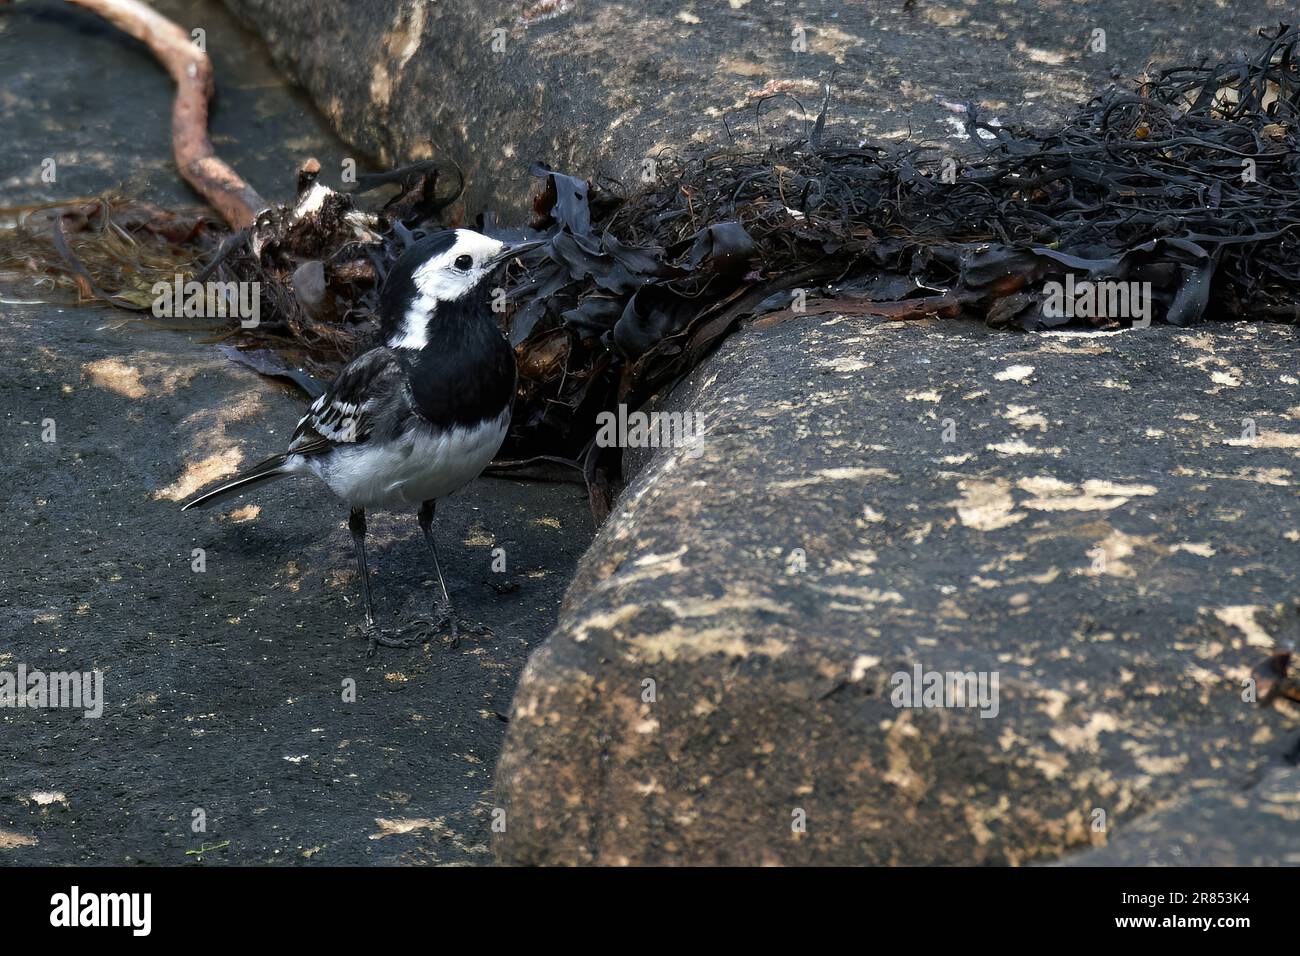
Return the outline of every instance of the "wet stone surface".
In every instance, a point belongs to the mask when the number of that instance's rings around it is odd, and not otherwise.
[[[960,152],[967,145],[952,106],[969,102],[1000,123],[1047,123],[1118,76],[1137,76],[1151,62],[1215,58],[1246,46],[1257,30],[1285,19],[1284,5],[1268,0],[1238,2],[1118,0],[1082,3],[1019,0],[984,2],[794,0],[790,2],[659,0],[591,3],[549,0],[427,3],[422,0],[226,0],[227,5],[264,37],[277,61],[296,77],[350,142],[388,164],[433,157],[455,161],[469,174],[468,210],[494,208],[509,222],[528,217],[529,165],[538,160],[580,177],[607,174],[634,186],[646,160],[694,143],[762,146],[809,133],[831,71],[836,73],[832,122],[840,135],[931,143]]]
[[[438,535],[449,586],[464,616],[487,623],[494,633],[365,656],[359,593],[343,507],[306,479],[267,486],[225,510],[179,513],[177,501],[205,482],[280,449],[305,405],[299,394],[235,366],[199,338],[122,324],[126,314],[103,308],[15,304],[38,298],[29,287],[7,283],[0,290],[0,527],[0,671],[103,671],[105,709],[98,720],[67,710],[0,709],[0,864],[481,863],[488,861],[494,767],[518,670],[553,624],[559,598],[593,528],[580,487],[481,480],[439,509]],[[27,3],[0,10],[0,43],[6,56],[0,134],[19,156],[0,182],[3,203],[79,196],[122,182],[135,195],[166,204],[194,202],[172,170],[167,127],[171,85],[143,48],[60,3]],[[217,5],[161,3],[179,22],[205,26],[220,85],[213,137],[225,157],[271,195],[286,195],[296,163],[307,154],[336,159],[346,150],[257,57],[258,45]],[[413,515],[375,515],[370,522],[372,583],[383,620],[430,611],[438,588]],[[58,182],[40,183],[40,158],[58,160]],[[492,549],[505,548],[506,573],[492,571]],[[54,420],[55,442],[41,441],[46,419]],[[85,83],[87,73],[114,77],[111,84]],[[205,815],[206,831],[194,832],[195,810]],[[202,549],[205,571],[194,571],[195,549]],[[76,46],[77,57],[49,55]]]
[[[1198,791],[1243,792],[1296,759],[1300,712],[1287,701],[1269,710],[1242,701],[1243,683],[1272,650],[1300,637],[1296,473],[1300,458],[1300,392],[1291,327],[1241,324],[1086,336],[994,333],[962,321],[907,323],[821,315],[736,334],[666,404],[703,417],[701,456],[666,448],[650,458],[584,559],[555,633],[530,662],[521,682],[498,778],[513,826],[497,846],[506,862],[921,863],[1030,863],[1105,844],[1153,812]],[[916,672],[999,674],[995,707],[895,707],[896,675]],[[1280,860],[1300,849],[1294,829],[1238,826],[1241,860]],[[1177,813],[1163,816],[1165,836],[1176,840]],[[800,810],[807,832],[791,831]]]

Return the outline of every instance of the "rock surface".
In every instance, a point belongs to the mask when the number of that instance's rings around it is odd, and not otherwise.
[[[1247,790],[1218,788],[1194,792],[1175,800],[1170,806],[1141,819],[1108,846],[1083,853],[1066,861],[1071,866],[1262,866],[1277,865],[1300,866],[1300,767],[1288,766],[1271,769],[1257,785]]]
[[[604,2],[573,0],[483,0],[473,3],[430,3],[423,0],[226,0],[227,5],[263,35],[277,61],[301,82],[346,138],[387,165],[433,157],[455,161],[470,177],[466,205],[472,215],[490,205],[509,222],[528,218],[529,166],[538,159],[578,176],[606,174],[634,185],[646,159],[691,143],[764,145],[808,132],[819,108],[823,84],[836,72],[832,119],[843,134],[961,146],[952,104],[974,103],[1001,122],[1047,122],[1117,76],[1136,76],[1153,59],[1197,60],[1231,52],[1280,16],[1275,4],[1261,0],[1234,3],[1110,0],[1085,5],[1021,0],[993,3],[802,0],[777,5],[756,0]],[[1104,51],[1097,51],[1097,30],[1104,31]]]
[[[305,406],[300,395],[233,364],[202,337],[142,328],[114,309],[26,304],[44,294],[25,283],[0,284],[0,624],[0,670],[103,671],[104,715],[85,719],[79,711],[0,708],[0,865],[459,864],[488,862],[494,767],[516,678],[530,648],[544,638],[592,525],[581,487],[491,480],[477,483],[437,512],[444,570],[463,615],[488,623],[495,633],[366,657],[345,510],[305,480],[269,486],[224,510],[179,513],[177,500],[207,481],[269,454],[288,436]],[[78,197],[122,183],[129,194],[171,206],[195,203],[172,167],[168,127],[172,87],[143,47],[65,2],[37,1],[0,7],[0,133],[11,160],[0,183],[0,205]],[[204,26],[220,85],[213,135],[224,155],[274,197],[290,194],[297,161],[313,153],[328,163],[345,148],[258,56],[257,43],[215,2],[153,2],[186,25]],[[372,581],[382,619],[430,609],[437,589],[414,515],[375,515],[371,522]],[[57,160],[56,182],[41,181],[41,159]],[[506,574],[491,570],[494,547],[506,550]],[[205,571],[194,571],[195,549],[202,549]],[[344,700],[345,681],[355,683],[355,701]]]
[[[1296,474],[1300,451],[1300,400],[1292,328],[1260,325],[1136,329],[1113,335],[1006,334],[959,322],[899,323],[848,317],[803,317],[737,334],[669,400],[667,409],[703,416],[702,448],[659,450],[628,489],[581,565],[556,631],[529,662],[519,687],[497,781],[510,824],[496,849],[513,863],[1028,863],[1093,845],[1186,794],[1206,788],[1239,789],[1296,755],[1297,709],[1243,702],[1243,683],[1276,643],[1294,642],[1300,629],[1295,600],[1300,553]],[[1000,675],[995,716],[964,707],[896,708],[894,674],[937,671]]]

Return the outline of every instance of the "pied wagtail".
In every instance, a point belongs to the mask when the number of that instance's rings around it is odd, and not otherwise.
[[[508,429],[517,380],[515,354],[489,310],[490,279],[509,259],[542,244],[538,240],[510,245],[466,229],[444,230],[415,242],[391,268],[378,299],[382,344],[354,358],[300,420],[287,449],[184,503],[182,510],[210,505],[262,482],[288,475],[315,475],[351,508],[349,520],[365,603],[371,655],[377,644],[407,648],[411,642],[385,637],[376,628],[364,547],[366,509],[414,507],[432,555],[442,594],[438,626],[449,620],[454,640],[457,624],[439,564],[432,526],[436,503],[476,478],[500,449]]]

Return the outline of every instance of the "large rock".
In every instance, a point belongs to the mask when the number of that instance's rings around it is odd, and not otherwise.
[[[762,144],[809,131],[820,104],[823,83],[836,71],[832,119],[845,132],[897,140],[907,136],[958,147],[950,103],[973,102],[999,121],[1047,121],[1117,75],[1137,75],[1153,58],[1192,61],[1234,51],[1260,27],[1276,25],[1277,13],[1265,0],[1223,4],[1101,0],[1081,12],[1077,5],[1036,0],[972,4],[796,0],[782,5],[741,0],[702,3],[662,0],[588,3],[571,0],[480,0],[474,3],[432,3],[425,0],[226,0],[226,4],[263,35],[277,61],[302,83],[345,136],[386,165],[431,157],[457,161],[470,178],[467,206],[471,213],[491,205],[510,221],[528,218],[529,165],[538,159],[584,177],[602,172],[635,184],[645,158],[697,142]]]
[[[1244,682],[1275,645],[1296,639],[1298,587],[1296,481],[1300,418],[1292,329],[1265,325],[1159,327],[1106,336],[1004,335],[962,322],[900,323],[845,317],[806,317],[736,335],[669,400],[668,409],[702,415],[706,433],[700,448],[660,449],[628,489],[582,564],[555,631],[524,671],[497,776],[509,823],[497,853],[513,863],[1025,863],[1096,845],[1182,795],[1207,788],[1240,789],[1295,750],[1297,712],[1243,702]],[[971,708],[896,708],[894,674],[927,671],[999,674],[995,716]],[[1273,858],[1297,851],[1295,836],[1278,838]]]

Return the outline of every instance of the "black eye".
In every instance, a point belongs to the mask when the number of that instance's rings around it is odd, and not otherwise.
[[[454,267],[462,271],[468,271],[473,265],[473,258],[469,255],[459,255],[454,262]]]

